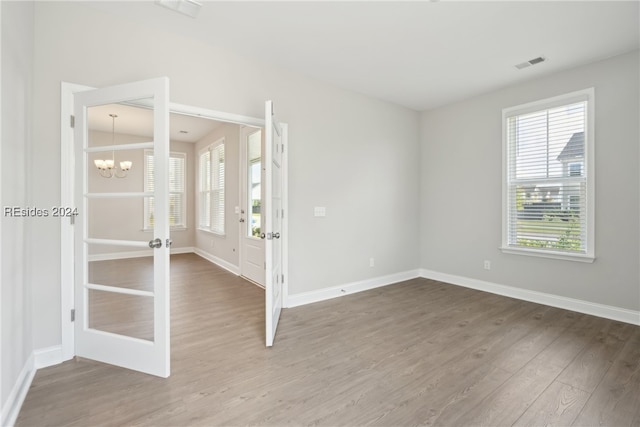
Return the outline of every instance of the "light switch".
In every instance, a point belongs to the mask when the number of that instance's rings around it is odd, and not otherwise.
[[[324,207],[314,207],[314,216],[317,217],[325,217],[326,215],[326,208]]]

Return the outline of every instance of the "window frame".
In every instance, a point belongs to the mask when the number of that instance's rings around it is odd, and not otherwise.
[[[198,230],[214,234],[220,236],[226,236],[226,179],[227,167],[226,157],[225,136],[202,148],[198,153],[198,173],[197,178],[198,182],[197,201],[198,206],[197,213],[197,218]],[[216,171],[212,163],[212,152],[222,146],[224,161],[223,181],[221,188],[214,188],[214,186]],[[220,197],[220,192],[222,192],[222,214],[221,229],[213,229],[213,204],[215,196]],[[209,152],[209,170],[211,174],[209,178],[210,188],[207,190],[202,188],[203,177],[202,174],[202,156]],[[202,211],[204,194],[209,192],[209,213],[208,224],[203,224]]]
[[[594,155],[595,115],[595,91],[593,87],[512,107],[502,109],[502,240],[500,249],[504,253],[539,257],[591,263],[595,260],[595,159]],[[517,246],[509,244],[510,220],[509,211],[511,202],[509,198],[510,170],[510,153],[516,147],[511,147],[508,136],[509,118],[516,116],[547,110],[582,101],[586,101],[585,121],[584,158],[583,172],[586,178],[585,251],[579,253],[558,250]]]
[[[171,194],[181,194],[181,224],[170,225],[170,230],[178,231],[179,230],[187,230],[187,211],[186,207],[187,189],[187,153],[183,152],[178,152],[170,151],[170,158],[177,158],[182,160],[183,164],[183,174],[182,178],[183,184],[183,191],[179,192],[175,192],[169,191],[169,201],[171,198]],[[149,175],[147,173],[147,157],[155,160],[153,149],[145,149],[143,155],[143,191],[147,192]],[[152,197],[144,197],[143,206],[143,231],[153,231],[155,226],[149,223],[149,205],[148,200]],[[169,161],[169,168],[171,164]]]

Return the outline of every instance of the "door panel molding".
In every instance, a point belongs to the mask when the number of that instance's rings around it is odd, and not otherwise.
[[[265,101],[265,148],[263,158],[265,165],[265,188],[264,209],[267,213],[264,233],[266,234],[265,247],[266,272],[265,277],[265,323],[266,347],[273,345],[282,308],[287,304],[286,296],[288,275],[285,271],[285,261],[286,255],[284,243],[288,236],[288,232],[285,219],[289,216],[287,205],[285,179],[286,181],[285,154],[289,148],[286,134],[273,116],[273,101]]]

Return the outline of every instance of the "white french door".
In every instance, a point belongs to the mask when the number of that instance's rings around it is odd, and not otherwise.
[[[283,265],[283,217],[284,213],[283,206],[284,195],[283,188],[283,151],[286,144],[286,137],[285,130],[273,117],[273,102],[268,100],[265,104],[265,148],[264,152],[265,172],[265,189],[264,212],[266,212],[265,224],[266,234],[265,247],[266,267],[265,290],[266,336],[266,346],[273,345],[283,303],[284,270]]]
[[[169,223],[169,135],[169,81],[166,77],[75,93],[74,98],[75,130],[75,201],[79,213],[75,222],[75,355],[167,378],[170,374]],[[144,150],[153,150],[153,188],[145,188],[143,176]],[[141,234],[143,211],[152,227],[152,232]],[[101,162],[103,168],[101,172],[96,166]],[[126,162],[133,162],[128,171]]]

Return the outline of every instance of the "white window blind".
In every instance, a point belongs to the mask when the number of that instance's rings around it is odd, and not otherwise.
[[[200,178],[199,193],[199,227],[203,229],[210,229],[211,221],[211,198],[210,200],[211,192],[211,152],[207,149],[206,151],[200,154],[199,163]]]
[[[186,160],[186,154],[171,152],[169,160],[169,223],[172,228],[181,228],[186,226],[185,216],[186,204],[185,188]],[[145,150],[144,157],[144,192],[154,192],[154,159],[153,150]],[[144,205],[144,229],[152,229],[154,225],[154,197],[146,197]]]
[[[593,256],[592,208],[593,188],[589,165],[592,140],[589,113],[592,91],[588,90],[504,111],[505,140],[505,213],[503,239],[503,249],[513,249],[541,253],[571,256]]]
[[[199,156],[199,227],[204,230],[211,231],[220,234],[225,234],[225,152],[224,139],[221,139],[205,149]]]

